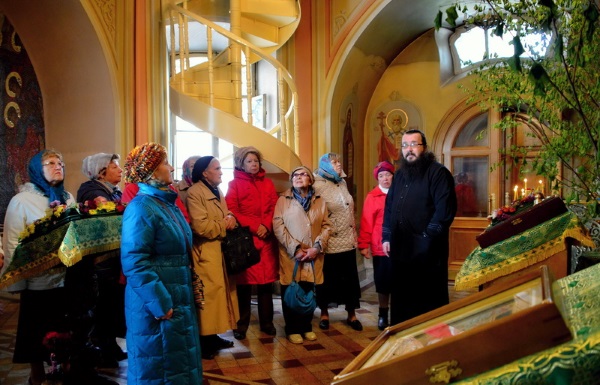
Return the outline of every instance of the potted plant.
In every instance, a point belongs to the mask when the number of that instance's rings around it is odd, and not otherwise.
[[[452,27],[456,27],[458,21],[475,25],[485,24],[495,35],[513,41],[514,55],[508,58],[489,58],[473,70],[473,87],[465,87],[471,95],[470,100],[478,102],[483,109],[498,108],[506,112],[496,128],[508,131],[525,120],[531,134],[541,142],[541,150],[531,164],[527,164],[536,174],[544,176],[551,182],[552,190],[560,191],[567,202],[590,202],[590,208],[595,215],[600,195],[600,59],[599,5],[593,0],[550,0],[526,1],[486,0],[473,6],[471,2],[459,2],[445,10],[446,18],[440,10],[435,21],[436,30],[441,27],[443,18]],[[514,146],[500,150],[513,159],[522,159],[513,166],[525,167],[524,153],[529,149]],[[548,39],[536,44],[526,44],[525,35],[542,32]]]

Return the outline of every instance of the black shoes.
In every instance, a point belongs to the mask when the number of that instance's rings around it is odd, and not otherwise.
[[[236,330],[233,331],[234,338],[238,340],[242,340],[246,338],[246,331]]]
[[[378,328],[379,330],[383,330],[389,326],[388,319],[388,318],[383,316],[379,316],[378,321]]]
[[[230,348],[234,346],[234,342],[229,340],[224,339],[217,335],[215,339],[214,340],[214,347],[218,350]]]
[[[224,339],[219,336],[215,334],[216,335],[202,336],[200,337],[202,356],[203,359],[213,359],[218,351],[224,349],[230,348],[234,346],[234,342],[229,340]]]
[[[268,325],[270,326],[262,327],[260,330],[265,333],[271,336],[275,336],[277,332],[275,327],[272,325]]]
[[[358,331],[362,331],[363,329],[363,327],[361,323],[358,319],[350,320],[348,319],[346,322],[353,330]]]
[[[328,330],[329,328],[329,320],[327,319],[322,319],[319,323],[319,328],[323,330]]]

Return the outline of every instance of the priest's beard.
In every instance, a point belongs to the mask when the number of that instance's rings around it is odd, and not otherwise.
[[[405,178],[411,180],[422,177],[425,173],[431,164],[436,160],[435,155],[431,152],[423,152],[416,160],[411,162],[407,161],[403,154],[403,156],[400,159],[399,173]]]

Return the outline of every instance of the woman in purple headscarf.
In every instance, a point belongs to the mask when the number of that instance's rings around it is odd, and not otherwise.
[[[191,156],[185,160],[182,166],[182,179],[174,185],[180,199],[185,206],[188,193],[188,189],[193,185],[192,177],[192,173],[196,162],[201,156]]]

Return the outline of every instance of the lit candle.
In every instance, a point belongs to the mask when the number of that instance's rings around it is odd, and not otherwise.
[[[540,178],[539,183],[539,190],[542,195],[544,194],[544,191],[543,182]]]
[[[524,191],[527,191],[527,178],[525,178],[524,181]]]
[[[515,185],[514,188],[514,196],[513,201],[516,201],[518,198],[518,185]]]
[[[521,192],[521,197],[524,198],[525,196],[525,191],[526,193],[525,189],[522,189]]]

